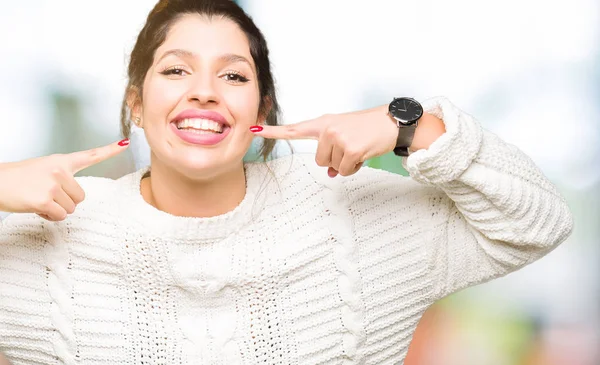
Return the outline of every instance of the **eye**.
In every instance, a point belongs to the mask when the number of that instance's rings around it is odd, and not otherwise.
[[[229,71],[223,75],[226,81],[234,83],[245,83],[249,81],[250,80],[239,73],[233,71]]]
[[[171,75],[180,76],[184,76],[187,74],[189,74],[183,67],[179,66],[175,66],[166,69],[160,72],[161,74],[169,76]]]

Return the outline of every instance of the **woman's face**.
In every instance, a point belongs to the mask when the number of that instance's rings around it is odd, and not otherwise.
[[[210,178],[240,166],[243,158],[251,143],[253,136],[248,127],[259,123],[259,105],[260,99],[257,75],[247,39],[242,30],[231,20],[218,17],[209,19],[199,15],[185,15],[172,25],[164,43],[156,50],[153,63],[146,75],[143,88],[141,118],[146,137],[152,152],[152,163],[168,166],[191,178],[202,179]]]

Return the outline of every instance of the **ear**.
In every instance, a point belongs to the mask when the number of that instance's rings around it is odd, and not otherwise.
[[[142,127],[142,105],[141,96],[137,87],[132,86],[128,89],[126,99],[127,105],[130,111],[130,117],[133,122],[137,120],[140,122],[135,124],[139,127]]]

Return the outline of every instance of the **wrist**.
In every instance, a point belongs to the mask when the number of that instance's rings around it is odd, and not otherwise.
[[[441,119],[429,113],[424,112],[422,117],[419,119],[409,151],[413,152],[422,149],[426,149],[442,135],[446,132],[445,125]]]

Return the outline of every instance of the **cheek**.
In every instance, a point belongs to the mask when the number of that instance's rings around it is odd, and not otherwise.
[[[186,88],[183,82],[167,83],[166,80],[154,79],[149,79],[146,83],[144,89],[143,109],[145,118],[151,123],[159,122],[163,122],[166,117],[176,106],[179,101],[186,92]]]
[[[256,124],[259,110],[259,98],[258,91],[251,90],[249,89],[244,92],[239,92],[233,93],[228,97],[227,104],[229,109],[236,121],[236,124],[241,124],[249,126]]]
[[[163,154],[159,151],[164,151],[166,142],[164,130],[167,125],[167,118],[169,114],[177,104],[184,90],[178,85],[170,85],[158,79],[149,77],[144,84],[143,95],[143,121],[144,133],[151,150],[155,153]]]

